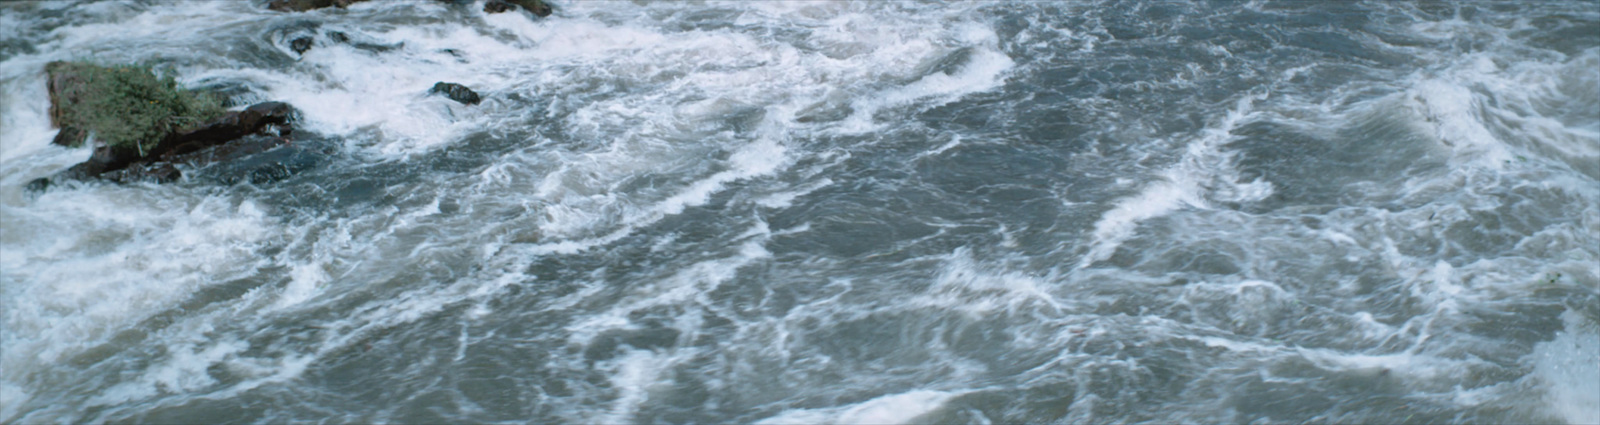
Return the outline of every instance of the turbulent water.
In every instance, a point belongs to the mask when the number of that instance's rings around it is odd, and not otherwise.
[[[840,2],[832,1],[642,2],[562,1],[553,17],[482,13],[482,2],[378,1],[305,13],[268,12],[259,1],[160,1],[6,2],[0,12],[0,423],[468,422],[651,423],[1600,422],[1600,4],[1589,2],[1434,3],[1301,1]],[[233,106],[278,99],[301,109],[297,128],[339,140],[332,157],[281,182],[221,184],[195,173],[172,185],[83,183],[32,194],[22,186],[87,158],[90,150],[52,146],[43,66],[54,59],[147,64],[191,87],[227,87]],[[435,81],[461,82],[485,96],[475,107],[426,94]],[[300,55],[289,40],[310,35],[318,41]]]

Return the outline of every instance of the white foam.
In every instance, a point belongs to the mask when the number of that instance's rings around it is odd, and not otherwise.
[[[793,409],[784,411],[774,416],[755,422],[763,425],[832,423],[839,424],[870,424],[879,425],[912,423],[920,417],[941,407],[951,399],[964,393],[926,390],[918,390],[903,393],[886,395],[855,404],[821,409]]]
[[[739,269],[773,255],[763,246],[770,238],[771,234],[763,223],[757,226],[758,233],[742,244],[736,254],[726,257],[697,262],[657,282],[646,282],[638,284],[627,297],[608,310],[589,315],[567,327],[571,335],[569,340],[576,344],[587,345],[600,333],[610,329],[628,329],[631,325],[629,314],[655,306],[684,304],[694,302],[700,305],[713,305],[707,294],[735,277]]]
[[[330,277],[320,264],[298,264],[292,267],[290,274],[290,281],[283,291],[273,309],[279,309],[291,306],[305,301],[316,295],[318,287],[328,281]]]
[[[0,98],[0,131],[0,140],[6,141],[0,148],[0,164],[9,176],[13,168],[26,166],[19,159],[35,155],[48,148],[57,130],[51,129],[47,110],[49,105],[44,76],[41,70],[46,61],[26,58],[11,58],[0,65]]]
[[[671,364],[653,353],[643,350],[632,350],[613,361],[615,369],[610,377],[612,387],[616,389],[618,394],[609,411],[595,422],[612,424],[631,423],[639,404],[648,398],[651,385],[656,382],[661,371]]]
[[[19,414],[20,407],[30,401],[32,396],[26,388],[6,381],[0,381],[0,419],[13,420]]]
[[[1413,90],[1421,112],[1434,126],[1433,134],[1440,142],[1474,158],[1481,157],[1484,164],[1493,168],[1513,157],[1501,142],[1483,125],[1476,106],[1479,101],[1468,88],[1440,80],[1427,80],[1417,85]]]
[[[1544,391],[1543,400],[1551,410],[1571,424],[1600,424],[1600,328],[1592,320],[1570,310],[1561,315],[1565,322],[1565,329],[1552,340],[1537,344],[1530,357],[1534,367],[1533,375],[1542,385]]]
[[[1001,86],[1008,71],[1015,67],[1015,62],[997,47],[997,37],[992,30],[975,24],[964,24],[955,29],[956,37],[962,41],[961,45],[971,48],[967,63],[953,74],[938,72],[923,76],[910,84],[881,91],[872,95],[859,97],[850,105],[854,111],[841,125],[842,133],[857,134],[880,130],[882,126],[873,122],[873,117],[878,111],[915,102],[926,107],[934,107],[950,103],[970,94],[992,90]],[[949,51],[938,50],[935,45],[907,45],[930,58]]]
[[[207,345],[204,349],[192,344],[177,344],[167,347],[168,356],[162,362],[145,368],[137,379],[123,382],[106,389],[88,400],[88,405],[93,406],[113,405],[152,397],[161,393],[183,393],[213,385],[217,382],[208,374],[207,369],[248,348],[248,344],[241,341],[229,340]]]
[[[1185,208],[1209,209],[1208,197],[1227,202],[1243,202],[1264,199],[1273,192],[1271,184],[1265,181],[1243,181],[1234,165],[1233,154],[1221,150],[1222,146],[1232,140],[1232,130],[1252,117],[1254,103],[1265,96],[1258,94],[1242,97],[1219,123],[1202,131],[1197,139],[1189,142],[1183,156],[1177,163],[1162,171],[1156,181],[1149,183],[1136,194],[1120,200],[1095,223],[1088,250],[1076,268],[1083,269],[1098,261],[1108,259],[1122,243],[1132,237],[1139,223]]]
[[[222,198],[186,198],[141,187],[97,187],[48,193],[27,206],[0,205],[8,232],[0,251],[5,271],[5,325],[0,331],[4,339],[4,380],[15,383],[29,372],[63,360],[80,351],[101,343],[119,330],[130,328],[149,315],[172,307],[204,285],[251,275],[261,263],[253,248],[273,234],[274,226],[260,209],[248,201],[235,206]]]
[[[761,206],[769,208],[780,209],[787,208],[793,205],[793,201],[799,197],[804,196],[816,190],[833,184],[833,180],[827,178],[823,178],[816,181],[805,184],[794,190],[775,193],[756,199],[754,203]]]
[[[941,265],[941,269],[928,291],[916,298],[908,301],[914,304],[963,312],[972,317],[984,317],[1001,312],[1018,313],[1026,308],[1041,308],[1055,313],[1067,309],[1070,303],[1057,298],[1048,291],[1052,285],[1043,279],[1016,272],[994,272],[972,260],[969,249],[961,248],[946,257]]]
[[[620,8],[581,2],[566,6],[567,19],[531,20],[517,14],[471,15],[482,22],[341,27],[338,14],[379,14],[390,8],[443,8],[433,4],[370,3],[322,16],[324,27],[400,47],[382,54],[325,42],[302,55],[280,52],[295,64],[277,69],[241,69],[207,60],[178,70],[179,81],[244,80],[263,89],[260,99],[288,101],[303,112],[302,128],[345,140],[358,154],[389,162],[450,146],[470,132],[503,126],[525,129],[530,116],[503,96],[514,92],[550,102],[546,117],[569,112],[560,129],[574,136],[561,145],[533,136],[539,152],[511,154],[481,171],[472,208],[503,207],[543,219],[520,222],[543,235],[539,244],[467,243],[483,252],[481,272],[446,282],[426,282],[363,304],[315,328],[316,341],[248,348],[238,341],[301,309],[317,308],[390,276],[434,245],[395,241],[439,211],[437,202],[413,211],[378,211],[354,219],[286,225],[237,193],[206,198],[190,187],[96,186],[49,192],[24,205],[19,183],[61,169],[86,157],[89,151],[50,147],[42,64],[116,39],[116,49],[95,52],[96,61],[129,62],[211,55],[205,30],[285,18],[243,1],[150,6],[146,12],[115,3],[89,3],[74,11],[102,16],[95,23],[62,29],[34,55],[20,55],[0,64],[0,168],[5,174],[0,259],[5,288],[0,420],[9,420],[34,393],[55,391],[29,380],[30,374],[59,364],[158,313],[173,309],[208,285],[251,277],[263,269],[288,269],[287,276],[202,312],[184,312],[139,344],[167,349],[142,370],[95,395],[107,412],[176,405],[194,397],[226,398],[267,384],[291,381],[320,359],[460,303],[476,303],[465,319],[485,317],[484,300],[528,279],[528,262],[553,253],[573,253],[614,242],[662,219],[705,204],[735,183],[761,184],[806,155],[789,125],[796,111],[834,95],[874,97],[861,110],[908,105],[936,105],[999,86],[1014,63],[998,50],[996,34],[955,9],[890,18],[862,11],[866,4],[759,2],[748,16],[766,13],[819,24],[805,49],[736,31],[663,30],[651,16],[595,17]],[[736,277],[740,267],[772,257],[764,244],[774,234],[763,223],[744,235],[736,253],[695,264],[658,282],[647,282],[609,315],[599,314],[573,337],[584,341],[585,332],[627,326],[626,313],[656,304],[701,302],[710,290]],[[607,417],[627,421],[649,394],[640,390],[670,360],[637,353],[623,357],[615,378],[619,394]],[[916,392],[877,399],[830,413],[841,420],[895,420],[901,412],[931,411],[949,395]],[[463,83],[486,96],[483,104],[468,107],[423,94],[436,80]],[[966,46],[973,48],[969,63],[951,74],[934,73],[906,84],[920,65]],[[779,209],[832,180],[819,178],[799,188],[773,184],[755,204]],[[957,283],[1032,299],[1047,298],[1041,285],[1018,277],[1016,281]],[[207,370],[218,365],[245,378],[221,389]],[[661,178],[662,186],[630,193],[619,188],[641,176]],[[722,121],[752,110],[765,117],[729,131]],[[615,92],[594,99],[589,82]],[[457,354],[462,356],[469,336],[463,326]],[[225,332],[207,328],[206,323],[228,323]],[[266,259],[262,247],[283,248]],[[809,230],[804,223],[779,233]],[[438,50],[458,50],[461,61]],[[52,407],[65,413],[81,405]]]

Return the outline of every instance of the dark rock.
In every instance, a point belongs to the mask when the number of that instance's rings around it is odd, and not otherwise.
[[[58,133],[52,141],[53,144],[69,147],[80,146],[88,136],[88,132],[72,126],[64,126]]]
[[[514,10],[516,6],[501,0],[489,0],[485,3],[483,11],[490,14],[506,12]]]
[[[181,164],[191,167],[203,167],[263,153],[290,142],[287,123],[296,112],[291,106],[281,102],[264,102],[249,107],[242,111],[230,112],[209,122],[175,131],[158,143],[152,151],[141,154],[133,147],[97,144],[89,159],[46,179],[33,181],[28,184],[28,190],[43,190],[59,182],[98,179],[121,183],[140,182],[168,183],[177,180],[182,175],[173,164]]]
[[[49,178],[38,178],[31,181],[25,185],[25,190],[29,192],[41,192],[47,190],[52,184],[52,180]]]
[[[313,167],[323,162],[333,150],[330,142],[312,137],[293,140],[287,138],[262,135],[253,135],[234,142],[193,153],[177,158],[175,162],[198,169],[194,174],[197,179],[228,185],[246,182],[259,185],[283,180]]]
[[[86,181],[98,178],[106,173],[125,168],[139,159],[137,152],[128,152],[127,150],[104,145],[97,145],[89,159],[49,177],[32,181],[26,186],[30,190],[43,190],[54,185],[71,181]]]
[[[504,0],[506,1],[521,6],[540,18],[547,17],[553,13],[553,9],[549,4],[542,0]]]
[[[330,7],[335,7],[344,8],[352,4],[367,0],[273,0],[267,4],[267,8],[271,10],[283,12],[301,12]]]
[[[281,102],[264,102],[249,107],[242,111],[228,113],[221,117],[201,125],[176,131],[156,146],[150,156],[163,158],[188,153],[211,146],[227,143],[238,138],[261,131],[265,126],[275,124],[286,124],[296,111],[290,106]]]
[[[439,82],[429,90],[429,94],[444,94],[451,99],[461,103],[475,105],[481,101],[480,95],[463,85],[454,83]]]
[[[260,153],[291,143],[289,138],[280,136],[261,135],[257,134],[244,137],[225,144],[212,146],[192,152],[164,157],[163,161],[184,165],[193,168],[201,168],[215,164],[236,160]]]
[[[500,13],[513,10],[519,6],[539,17],[546,17],[552,14],[553,10],[550,5],[542,0],[487,0],[483,10],[487,13]]]
[[[298,54],[302,54],[311,48],[314,40],[311,36],[304,36],[290,41],[290,48]]]
[[[181,179],[182,174],[172,163],[148,163],[146,164],[137,164],[115,171],[102,174],[100,178],[109,181],[119,183],[138,183],[142,182],[157,183],[170,183]]]
[[[351,46],[357,49],[363,50],[375,53],[382,53],[397,49],[403,46],[403,43],[398,43],[394,45],[386,45],[370,43],[363,43],[359,42],[357,43],[352,43]]]
[[[344,43],[349,41],[349,36],[343,32],[337,31],[330,31],[326,33],[332,41],[340,43]]]

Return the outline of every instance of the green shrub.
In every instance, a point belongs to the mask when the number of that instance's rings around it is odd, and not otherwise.
[[[192,92],[179,86],[172,77],[157,77],[149,67],[133,65],[101,66],[78,62],[55,62],[46,67],[53,79],[57,75],[70,76],[56,81],[71,81],[55,86],[56,116],[58,126],[72,126],[92,132],[96,138],[112,146],[136,146],[141,156],[146,155],[166,136],[187,125],[202,123],[221,115],[224,111],[219,101],[211,95]]]

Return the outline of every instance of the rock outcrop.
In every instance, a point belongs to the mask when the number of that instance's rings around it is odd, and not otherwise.
[[[183,165],[188,168],[200,168],[242,159],[281,146],[292,145],[296,136],[287,123],[296,111],[288,105],[280,102],[266,102],[249,107],[242,111],[231,112],[206,123],[184,128],[174,132],[154,145],[154,149],[144,153],[122,146],[112,146],[97,142],[90,159],[50,177],[38,179],[28,184],[30,190],[42,190],[61,182],[99,180],[122,183],[143,182],[167,183],[177,180],[183,175],[176,165]]]
[[[46,64],[47,87],[50,104],[49,113],[52,126],[64,129],[52,142],[63,146],[74,147],[82,145],[90,133],[109,145],[130,147],[136,150],[148,150],[148,146],[182,125],[206,121],[224,112],[217,98],[180,88],[172,77],[158,77],[150,68],[130,65],[102,66],[88,63],[56,61]]]
[[[70,147],[80,146],[87,140],[94,140],[91,158],[51,177],[35,180],[27,186],[37,191],[64,181],[102,180],[116,182],[172,182],[182,177],[181,168],[202,168],[221,163],[241,160],[293,143],[295,135],[289,125],[296,112],[290,105],[280,102],[263,102],[238,111],[223,111],[219,108],[201,116],[194,105],[163,106],[194,101],[199,96],[177,87],[169,80],[156,79],[147,69],[132,67],[103,67],[85,64],[56,62],[47,65],[51,120],[61,129],[52,143]]]

